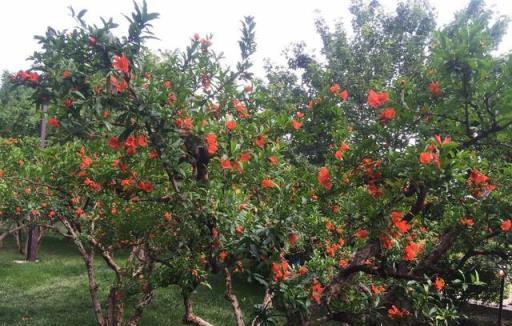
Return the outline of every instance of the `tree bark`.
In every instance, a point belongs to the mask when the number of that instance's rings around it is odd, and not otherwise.
[[[26,244],[26,261],[28,261],[33,262],[37,260],[38,246],[41,229],[37,226],[30,226],[28,230]]]
[[[122,325],[123,315],[124,312],[123,295],[122,291],[117,287],[114,286],[110,289],[107,301],[107,314],[105,317],[106,326],[118,326]]]
[[[183,319],[184,324],[185,323],[190,324],[198,326],[214,326],[193,313],[192,304],[192,302],[189,295],[183,295],[184,300],[185,312]]]
[[[243,319],[243,315],[241,310],[240,305],[236,296],[233,292],[232,289],[232,281],[231,274],[228,268],[226,267],[224,268],[225,282],[225,289],[226,287],[225,296],[226,300],[227,300],[231,303],[235,317],[236,325],[239,326],[245,326],[244,320]]]

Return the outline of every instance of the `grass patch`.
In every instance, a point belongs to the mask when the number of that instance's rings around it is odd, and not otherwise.
[[[96,325],[91,306],[84,263],[72,243],[55,236],[46,236],[43,241],[39,256],[39,262],[20,264],[14,262],[23,258],[16,251],[14,242],[6,241],[4,248],[0,249],[0,326],[23,325],[45,326],[62,325]],[[233,325],[234,321],[231,307],[223,296],[224,291],[221,276],[210,279],[213,290],[202,287],[193,295],[194,313],[216,325]],[[141,325],[180,325],[184,310],[179,290],[176,286],[157,290],[153,303],[145,310]],[[261,302],[263,295],[262,290],[244,282],[235,282],[234,287],[246,317],[249,317],[254,304]],[[100,297],[106,298],[113,275],[98,256],[95,262]]]

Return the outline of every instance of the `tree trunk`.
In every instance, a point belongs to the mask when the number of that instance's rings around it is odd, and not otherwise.
[[[29,261],[33,262],[37,260],[37,255],[39,246],[38,246],[40,239],[40,235],[41,229],[37,226],[30,226],[28,230],[26,245],[26,260]]]
[[[124,309],[123,301],[123,294],[121,290],[116,287],[112,287],[110,290],[107,301],[107,314],[105,317],[106,326],[120,326],[122,325]]]
[[[13,233],[15,238],[18,251],[21,255],[25,255],[25,249],[23,245],[21,244],[23,243],[22,238],[22,229],[20,229]],[[19,223],[17,224],[18,228],[20,226]]]

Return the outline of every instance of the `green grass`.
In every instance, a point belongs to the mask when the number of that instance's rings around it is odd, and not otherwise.
[[[62,325],[96,325],[91,307],[84,264],[77,251],[71,243],[58,237],[47,236],[43,241],[39,256],[40,262],[19,264],[13,261],[23,259],[17,252],[12,242],[6,241],[4,248],[0,249],[0,326],[24,325],[39,325],[43,326]],[[216,325],[233,325],[234,321],[230,304],[223,297],[224,290],[221,278],[214,278],[210,280],[213,290],[202,287],[193,295],[194,313]],[[184,312],[180,292],[176,287],[157,290],[154,300],[144,313],[141,325],[179,325]],[[234,288],[246,317],[250,315],[254,304],[261,302],[263,295],[261,289],[240,281],[235,283]],[[102,298],[106,297],[112,274],[99,258],[96,261],[97,280],[100,287],[99,292]]]

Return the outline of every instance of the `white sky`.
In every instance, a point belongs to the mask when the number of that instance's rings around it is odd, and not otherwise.
[[[292,42],[305,41],[310,49],[320,49],[320,39],[315,31],[314,18],[320,15],[330,24],[341,18],[345,20],[345,25],[349,28],[350,20],[348,9],[351,0],[259,0],[254,1],[204,0],[172,1],[174,0],[147,0],[149,12],[159,12],[161,16],[154,24],[154,32],[161,40],[149,42],[150,47],[154,49],[172,49],[185,46],[195,32],[202,34],[214,33],[213,46],[217,52],[223,51],[230,62],[235,62],[239,54],[237,41],[239,37],[240,21],[244,15],[255,15],[257,26],[256,31],[258,47],[256,59],[257,71],[261,71],[263,64],[263,58],[271,58],[272,62],[282,63],[282,50]],[[124,34],[125,19],[121,14],[129,14],[133,7],[132,0],[15,0],[10,2],[5,1],[0,12],[0,38],[2,46],[0,52],[0,71],[6,70],[15,71],[28,68],[30,63],[24,60],[38,48],[33,36],[44,33],[48,25],[58,29],[71,28],[76,24],[69,15],[68,6],[72,5],[77,13],[81,9],[89,9],[85,17],[88,22],[98,22],[97,17],[113,17],[115,22],[122,23],[117,32]],[[430,0],[437,13],[437,23],[443,25],[450,21],[454,13],[465,6],[469,0]],[[512,1],[502,0],[487,0],[488,5],[501,15],[512,16]],[[512,26],[499,51],[509,51],[512,47]],[[381,0],[385,7],[391,9],[396,5],[396,0]]]

